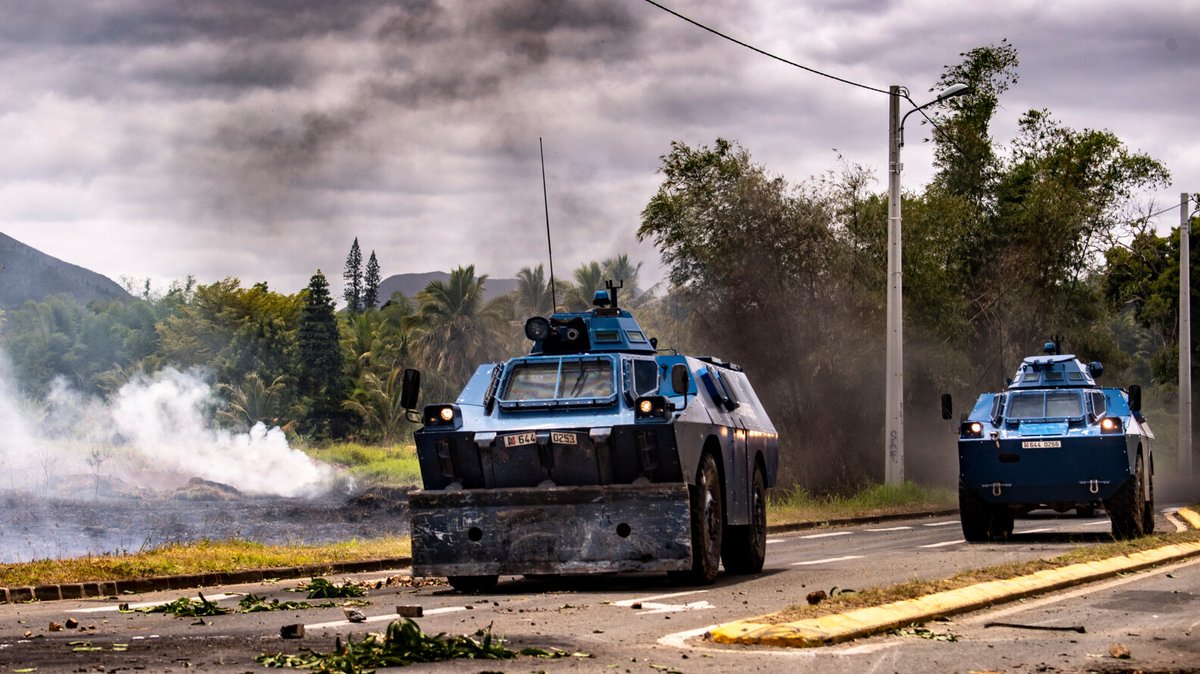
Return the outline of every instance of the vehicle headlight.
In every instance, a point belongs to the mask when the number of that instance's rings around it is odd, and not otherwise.
[[[963,421],[960,427],[960,435],[964,438],[978,438],[982,437],[984,428],[983,423],[976,421]]]
[[[1119,433],[1123,432],[1123,424],[1120,418],[1110,417],[1105,417],[1100,420],[1100,428],[1102,433]]]
[[[637,399],[635,403],[635,418],[640,419],[666,418],[668,409],[666,398],[662,396],[645,396]]]
[[[441,428],[452,427],[456,428],[462,424],[462,417],[461,412],[457,405],[450,405],[443,404],[439,405],[426,405],[423,416],[425,427]]]

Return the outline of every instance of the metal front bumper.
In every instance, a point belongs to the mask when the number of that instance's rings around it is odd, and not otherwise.
[[[959,440],[960,483],[991,504],[1032,505],[1055,503],[1084,503],[1108,500],[1131,478],[1132,459],[1124,435],[1105,437],[1059,437],[1004,439],[997,443],[991,439]],[[1058,448],[1027,448],[1022,445],[1025,440],[1039,441],[1046,440],[1061,442]]]
[[[688,487],[684,484],[649,484],[640,486],[624,485],[434,491],[420,491],[410,494],[414,576],[462,576],[502,574],[561,574],[685,570],[692,566]]]

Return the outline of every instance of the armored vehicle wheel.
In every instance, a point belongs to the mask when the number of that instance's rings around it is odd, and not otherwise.
[[[1144,534],[1144,520],[1146,505],[1142,497],[1143,466],[1141,457],[1137,457],[1134,475],[1121,486],[1110,501],[1104,504],[1110,514],[1112,535],[1119,540],[1136,538]]]
[[[1154,500],[1153,479],[1147,470],[1147,479],[1149,480],[1148,489],[1149,497],[1143,506],[1142,524],[1143,534],[1149,534],[1154,532]]]
[[[1096,513],[1096,509],[1094,505],[1089,505],[1085,506],[1078,506],[1076,509],[1077,516],[1085,518],[1089,518],[1094,517]]]
[[[449,576],[447,580],[454,589],[462,593],[474,594],[491,590],[498,584],[498,575],[480,575],[478,576]]]
[[[697,471],[696,482],[689,490],[691,502],[690,507],[691,534],[693,561],[692,570],[669,573],[674,581],[685,584],[710,584],[715,581],[719,571],[724,516],[721,486],[716,461],[713,455],[706,452],[702,457]]]
[[[960,517],[964,538],[969,542],[984,542],[994,539],[1002,539],[1011,536],[1014,526],[1014,514],[1005,506],[997,506],[989,504],[973,492],[960,485],[959,491]]]
[[[761,467],[756,464],[753,475],[750,495],[752,500],[751,525],[732,526],[726,527],[723,535],[722,556],[727,574],[753,574],[761,571],[765,560],[766,550],[766,509],[765,478]]]

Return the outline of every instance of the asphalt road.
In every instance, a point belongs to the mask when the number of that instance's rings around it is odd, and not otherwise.
[[[703,640],[704,631],[716,624],[768,613],[802,601],[809,591],[884,585],[909,579],[945,577],[958,570],[1054,555],[1077,546],[1109,540],[1107,519],[1045,516],[1018,520],[1013,540],[1003,543],[966,545],[955,517],[904,521],[804,532],[770,538],[766,571],[755,577],[721,577],[714,586],[695,588],[674,586],[662,575],[552,579],[505,578],[492,594],[464,596],[444,586],[420,587],[386,586],[369,592],[365,623],[347,623],[340,608],[217,616],[201,619],[118,612],[116,600],[84,600],[0,606],[0,673],[36,667],[38,671],[262,671],[253,658],[260,653],[331,650],[335,637],[356,639],[385,627],[399,605],[422,607],[425,616],[417,620],[426,633],[469,633],[490,625],[514,647],[535,646],[590,653],[592,657],[546,660],[527,657],[497,662],[456,661],[411,667],[403,671],[692,672],[765,671],[823,672],[1042,671],[1200,670],[1200,561],[1067,591],[927,626],[933,634],[874,637],[835,647],[802,650],[719,646]],[[210,589],[205,594],[230,607],[247,592],[287,601],[302,599],[296,580]],[[163,603],[195,592],[172,591],[120,598],[135,605]],[[304,640],[281,640],[280,627],[296,622],[307,626]],[[75,630],[48,631],[50,622],[65,623],[70,617],[80,622]],[[1128,647],[1132,659],[1117,659],[1108,652],[1113,643]],[[1085,628],[1085,633],[1029,629],[1029,625]],[[987,627],[988,622],[1006,622],[1026,627]],[[1170,522],[1160,516],[1158,530],[1174,530]],[[358,580],[381,580],[387,573],[358,576]]]

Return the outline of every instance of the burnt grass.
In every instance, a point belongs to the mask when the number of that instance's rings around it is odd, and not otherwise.
[[[237,539],[269,544],[322,544],[355,539],[370,539],[409,533],[407,488],[375,488],[353,493],[331,493],[310,499],[244,495],[225,485],[195,480],[186,486],[168,493],[86,491],[78,499],[61,493],[45,496],[32,492],[0,491],[0,527],[6,533],[0,539],[0,563],[136,552],[175,543]]]

